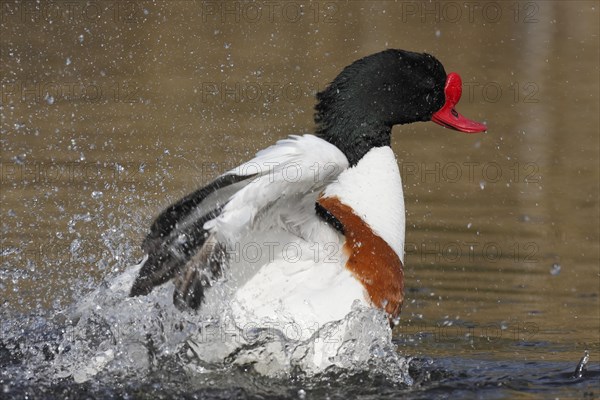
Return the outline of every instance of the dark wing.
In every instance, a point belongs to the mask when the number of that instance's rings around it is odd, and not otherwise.
[[[174,302],[179,308],[186,305],[197,309],[203,298],[204,287],[208,286],[221,275],[220,266],[224,256],[224,247],[209,239],[210,235],[203,227],[206,222],[218,216],[230,197],[250,182],[254,175],[243,175],[227,174],[221,176],[211,183],[186,196],[170,206],[159,215],[151,226],[151,230],[143,242],[142,247],[147,256],[131,289],[130,296],[147,295],[156,286],[160,285],[177,276]]]

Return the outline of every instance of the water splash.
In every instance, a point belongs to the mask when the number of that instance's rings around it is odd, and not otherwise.
[[[381,311],[356,304],[344,319],[326,324],[306,340],[293,340],[279,330],[272,328],[243,329],[237,326],[226,301],[219,307],[211,305],[207,314],[179,310],[172,305],[172,286],[163,285],[147,296],[131,298],[127,295],[140,266],[136,266],[100,287],[80,301],[68,313],[68,324],[51,365],[52,379],[71,379],[78,383],[86,382],[99,374],[108,374],[119,376],[142,376],[150,373],[162,364],[174,362],[188,374],[198,375],[233,367],[240,367],[271,378],[285,377],[292,373],[297,376],[312,377],[335,371],[379,371],[395,382],[410,383],[407,360],[398,355],[392,342],[392,332],[386,317]]]
[[[584,350],[584,355],[580,360],[576,368],[574,373],[574,377],[578,379],[582,378],[584,374],[588,364],[590,356],[588,350]]]

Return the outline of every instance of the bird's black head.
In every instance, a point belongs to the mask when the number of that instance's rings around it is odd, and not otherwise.
[[[318,135],[336,146],[346,154],[351,165],[355,165],[371,148],[390,145],[391,130],[394,125],[431,120],[437,112],[446,107],[445,86],[448,90],[447,75],[441,63],[432,55],[391,49],[359,59],[345,68],[324,91],[317,94],[317,101],[315,119]],[[459,130],[465,130],[444,116],[444,125]],[[457,100],[446,113],[455,112],[453,107]],[[460,78],[454,74],[458,78],[460,91]]]

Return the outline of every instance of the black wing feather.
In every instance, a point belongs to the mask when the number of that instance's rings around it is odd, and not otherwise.
[[[167,237],[173,232],[178,222],[185,220],[206,197],[220,189],[245,180],[253,176],[247,176],[231,174],[227,174],[219,177],[209,184],[184,197],[167,208],[156,218],[151,227],[151,230],[145,239],[142,245],[142,249],[149,253]]]
[[[200,305],[204,296],[204,289],[221,276],[221,267],[225,259],[224,246],[209,240],[210,246],[206,243],[210,237],[209,232],[203,228],[206,222],[218,216],[225,204],[203,204],[207,197],[229,186],[252,179],[255,175],[243,175],[228,174],[220,177],[206,186],[199,189],[171,205],[158,216],[151,226],[151,231],[144,240],[142,247],[148,257],[142,266],[131,288],[130,296],[147,295],[154,287],[162,284],[177,276],[174,302],[180,308],[187,305],[195,309]],[[201,211],[203,207],[210,208],[203,213]]]
[[[148,254],[148,258],[140,270],[138,275],[131,289],[130,296],[146,295],[151,292],[154,287],[164,283],[173,278],[181,269],[201,248],[208,236],[208,232],[203,229],[203,224],[219,215],[221,208],[212,211],[206,214],[184,229],[179,231],[177,235],[170,235],[158,246],[154,246],[152,251]]]

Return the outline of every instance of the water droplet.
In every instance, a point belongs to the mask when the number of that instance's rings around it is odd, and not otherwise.
[[[76,239],[72,241],[70,246],[70,250],[72,254],[75,254],[80,247],[81,245],[80,241],[77,239]]]
[[[71,64],[72,62],[70,57],[67,57],[66,62],[65,60],[65,65],[67,65],[67,66]]]
[[[304,399],[306,397],[306,393],[305,390],[301,389],[298,392],[298,396],[300,399]]]
[[[551,268],[550,271],[551,275],[555,276],[559,274],[560,274],[561,270],[561,265],[557,263],[554,263]]]
[[[484,181],[480,181],[479,185],[481,190],[485,190],[484,189],[486,186],[486,182]]]
[[[47,103],[47,104],[51,105],[53,104],[55,100],[54,97],[48,94],[46,94],[45,99]]]
[[[25,163],[26,155],[27,154],[20,154],[13,157],[13,159],[14,163],[18,165],[22,165]]]
[[[91,198],[97,199],[101,198],[103,196],[103,192],[99,191],[93,191],[91,196],[93,197]]]

